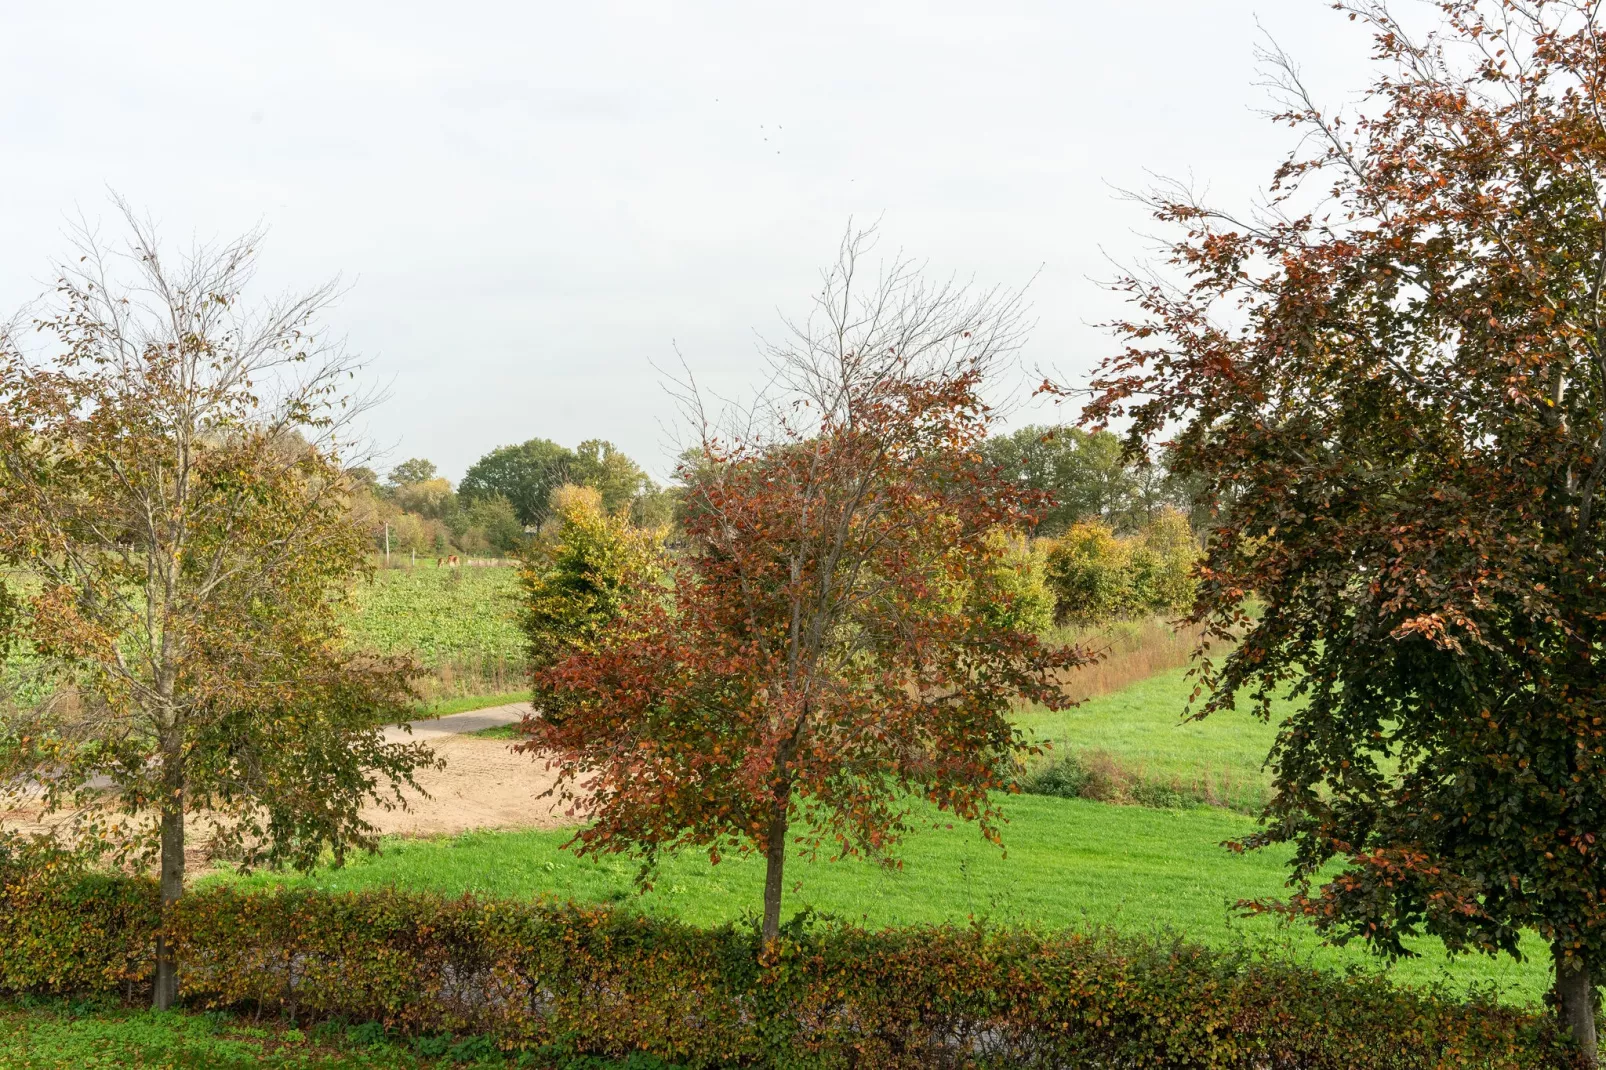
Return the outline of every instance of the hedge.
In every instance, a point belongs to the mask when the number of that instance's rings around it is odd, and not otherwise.
[[[251,893],[220,887],[187,893],[168,919],[182,959],[182,997],[192,1005],[263,1010],[303,1018],[374,1020],[409,1033],[486,1034],[510,1050],[551,1045],[614,1057],[641,1050],[687,1066],[859,1067],[1198,1067],[1264,1070],[1565,1067],[1578,1065],[1569,1042],[1538,1012],[1397,988],[1374,976],[1328,974],[1252,953],[1098,934],[1046,934],[1013,929],[927,927],[874,931],[836,924],[795,924],[762,962],[756,935],[736,926],[707,930],[615,909],[546,901],[519,903],[385,891],[338,895],[300,889]],[[0,897],[0,991],[66,994],[147,992],[159,910],[156,886],[146,879],[81,875],[9,881]]]

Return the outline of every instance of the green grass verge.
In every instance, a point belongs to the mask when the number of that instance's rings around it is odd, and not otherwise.
[[[47,1068],[173,1068],[177,1070],[232,1070],[238,1068],[295,1068],[299,1070],[355,1070],[366,1066],[399,1070],[454,1065],[442,1059],[424,1058],[393,1044],[355,1045],[332,1036],[315,1041],[298,1029],[254,1027],[231,1016],[86,1007],[59,1003],[29,1008],[0,1005],[0,1066],[22,1070],[43,1070]]]
[[[659,1059],[638,1056],[623,1062],[556,1052],[500,1054],[486,1038],[391,1037],[375,1022],[348,1027],[337,1023],[320,1023],[302,1031],[279,1021],[260,1024],[224,1013],[157,1012],[124,1008],[105,1003],[73,1003],[57,1000],[33,1000],[26,1003],[0,1003],[0,1066],[10,1070],[42,1070],[60,1068],[134,1068],[156,1070],[241,1070],[264,1067],[279,1070],[418,1070],[454,1067],[544,1067],[559,1070],[673,1070]]]
[[[512,740],[520,737],[515,724],[493,726],[473,732],[471,735],[482,738]]]
[[[1281,859],[1265,853],[1235,855],[1218,845],[1253,828],[1249,818],[1217,809],[1160,810],[1022,795],[1007,799],[1006,855],[968,827],[927,827],[914,832],[901,848],[902,869],[889,869],[863,860],[792,862],[788,872],[787,912],[809,908],[873,926],[986,919],[992,922],[1050,928],[1107,926],[1127,932],[1166,933],[1218,947],[1237,940],[1268,944],[1323,968],[1382,969],[1361,948],[1327,948],[1307,928],[1281,926],[1269,918],[1240,919],[1230,905],[1240,898],[1277,896],[1284,891]],[[636,864],[625,858],[583,860],[560,848],[568,831],[479,832],[443,840],[390,840],[378,856],[303,877],[261,873],[244,878],[214,876],[258,887],[294,882],[337,892],[384,886],[523,899],[546,893],[586,902],[607,901],[704,925],[742,919],[760,904],[763,873],[758,857],[732,857],[713,867],[701,853],[684,852],[665,858],[651,891],[641,894],[632,887]],[[1536,941],[1527,962],[1468,957],[1449,962],[1436,940],[1422,940],[1423,956],[1388,967],[1389,975],[1402,983],[1495,986],[1508,1001],[1535,1001],[1549,985],[1547,959]]]
[[[427,704],[421,714],[421,718],[430,718],[512,704],[529,702],[530,694],[529,690],[496,694],[454,698]],[[486,730],[476,734],[484,735],[491,730]],[[513,733],[509,732],[507,738],[511,738]]]

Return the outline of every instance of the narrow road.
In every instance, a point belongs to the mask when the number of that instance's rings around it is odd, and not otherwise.
[[[386,742],[425,741],[455,735],[466,735],[489,728],[515,723],[532,711],[528,703],[516,703],[453,714],[437,718],[408,722],[409,732],[398,726],[385,728]]]

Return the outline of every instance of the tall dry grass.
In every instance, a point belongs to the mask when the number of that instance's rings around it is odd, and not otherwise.
[[[1187,666],[1200,637],[1200,630],[1192,628],[1177,630],[1160,617],[1116,622],[1093,627],[1056,629],[1047,637],[1050,642],[1078,644],[1099,655],[1099,660],[1069,675],[1064,686],[1067,695],[1077,701],[1115,692],[1160,673]]]
[[[461,698],[502,695],[528,690],[529,684],[527,664],[521,659],[489,656],[478,658],[458,658],[430,667],[424,677],[414,683],[426,705]]]
[[[1067,676],[1065,692],[1076,701],[1119,691],[1156,674],[1187,666],[1199,636],[1197,630],[1177,630],[1159,617],[1082,628],[1058,627],[1044,637],[1053,643],[1075,643],[1101,655],[1098,661]],[[426,702],[514,692],[528,687],[528,666],[522,659],[497,656],[453,658],[431,668],[418,685]]]

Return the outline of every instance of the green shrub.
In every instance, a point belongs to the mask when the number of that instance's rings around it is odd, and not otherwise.
[[[1169,508],[1134,536],[1122,537],[1100,520],[1075,523],[1057,540],[1042,540],[1047,560],[1047,582],[1054,595],[1056,623],[1085,626],[1152,614],[1175,615],[1190,607],[1196,587],[1192,569],[1199,553],[1186,516]]]
[[[156,881],[84,872],[78,859],[45,841],[28,842],[12,835],[0,838],[0,991],[74,994],[127,993],[146,984],[153,967],[155,934],[160,915]]]
[[[602,496],[594,489],[565,484],[552,494],[551,519],[519,575],[523,599],[521,621],[536,682],[536,701],[549,718],[561,716],[561,699],[540,687],[540,674],[575,652],[592,652],[619,623],[620,614],[635,591],[658,582],[662,567],[660,552],[661,533],[638,530],[623,514],[610,515],[602,509]]]
[[[344,896],[302,890],[249,894],[217,887],[189,894],[175,906],[168,927],[183,961],[183,996],[192,1004],[285,1011],[302,1017],[371,1020],[438,1049],[441,1036],[490,1035],[501,1048],[635,1058],[642,1068],[660,1064],[888,1068],[943,1066],[1403,1068],[1552,1068],[1578,1065],[1569,1045],[1537,1012],[1395,988],[1377,977],[1326,974],[1244,950],[1216,952],[1165,940],[983,928],[923,927],[881,931],[797,922],[761,957],[755,933],[731,927],[706,930],[605,908],[442,898],[391,891]],[[77,881],[9,882],[0,920],[0,991],[116,991],[127,975],[146,981],[156,916],[155,886],[144,880],[86,876]]]
[[[972,597],[992,624],[1038,635],[1046,634],[1054,625],[1055,597],[1048,585],[1048,549],[1041,542],[1033,543],[1023,538],[1013,538],[999,534],[998,539],[1002,552],[994,561],[994,567],[972,577]]]
[[[1259,806],[1249,802],[1229,778],[1197,774],[1185,779],[1179,776],[1156,776],[1137,765],[1100,749],[1073,752],[1037,765],[1019,778],[1018,786],[1022,793],[1169,809],[1203,806],[1215,806],[1253,813],[1259,812]]]

